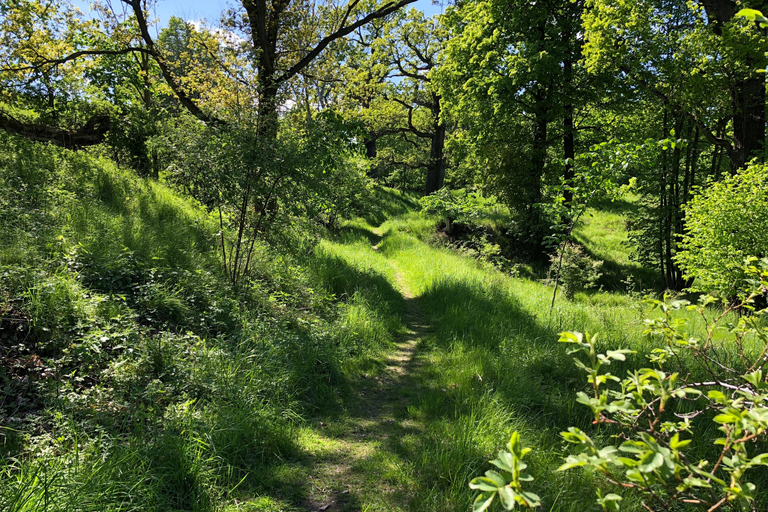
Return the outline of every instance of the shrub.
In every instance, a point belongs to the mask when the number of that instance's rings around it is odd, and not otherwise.
[[[599,350],[597,336],[575,332],[561,332],[560,342],[569,344],[577,367],[584,372],[589,390],[577,393],[577,401],[590,409],[594,420],[611,437],[594,438],[575,426],[560,434],[574,448],[559,470],[588,467],[602,475],[606,483],[641,495],[646,510],[676,510],[682,502],[708,510],[759,510],[756,481],[762,477],[758,468],[768,465],[765,436],[768,426],[768,377],[765,371],[768,329],[761,317],[768,313],[768,308],[756,311],[768,285],[768,259],[751,260],[741,269],[748,279],[736,302],[703,296],[695,306],[681,299],[672,302],[652,301],[663,313],[659,319],[646,320],[648,331],[663,343],[649,354],[650,366],[628,372],[623,379],[609,372],[611,364],[624,361],[631,350]],[[509,445],[492,464],[500,469],[473,480],[469,487],[480,491],[473,508],[475,512],[486,510],[497,496],[505,509],[538,506],[538,497],[525,491],[524,482],[532,480],[520,459],[530,450],[524,449],[515,433]],[[621,496],[597,490],[597,503],[606,511],[619,511]],[[680,311],[693,311],[704,322],[690,322]],[[710,437],[716,428],[715,440]]]
[[[692,200],[686,209],[686,231],[681,242],[681,249],[676,258],[688,278],[696,278],[695,289],[699,291],[717,292],[732,296],[743,275],[742,266],[745,259],[750,256],[761,258],[768,255],[768,239],[765,235],[768,230],[768,164],[754,164],[732,176],[727,177],[720,182],[712,183]]]
[[[494,200],[485,201],[476,193],[469,193],[465,191],[459,191],[453,192],[447,188],[443,188],[434,193],[419,200],[424,212],[440,216],[446,225],[446,232],[451,235],[454,222],[469,224],[478,224],[481,219],[489,217],[496,204]]]
[[[556,254],[551,256],[551,266],[550,273],[555,273],[562,284],[563,290],[567,298],[572,299],[577,291],[594,288],[598,280],[602,275],[600,271],[604,261],[598,261],[589,257],[579,245],[568,243],[563,249]]]

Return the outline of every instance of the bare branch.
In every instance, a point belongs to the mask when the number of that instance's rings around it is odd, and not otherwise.
[[[330,43],[347,35],[371,21],[377,19],[382,18],[396,11],[400,8],[417,0],[400,0],[396,2],[393,1],[385,4],[375,11],[367,15],[350,25],[341,27],[336,31],[322,39],[305,57],[281,74],[275,79],[275,83],[281,83],[291,78],[315,59]]]

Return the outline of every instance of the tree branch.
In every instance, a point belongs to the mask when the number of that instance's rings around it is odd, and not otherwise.
[[[22,122],[0,111],[0,128],[8,132],[17,134],[36,142],[48,142],[64,148],[73,149],[102,143],[111,126],[109,117],[105,115],[95,115],[80,128],[75,130],[71,130],[40,124]]]
[[[166,82],[172,90],[181,104],[194,116],[205,123],[220,126],[227,124],[224,121],[210,116],[202,111],[197,105],[186,93],[171,72],[169,67],[157,50],[148,29],[147,23],[141,5],[141,0],[120,0],[132,8],[138,24],[142,38],[147,46],[147,50],[157,63]]]
[[[322,39],[311,51],[295,64],[276,78],[275,83],[279,84],[286,81],[295,75],[315,59],[330,43],[347,35],[362,26],[373,20],[384,17],[396,11],[400,8],[417,0],[400,0],[396,2],[392,1],[383,5],[383,6],[352,24],[345,27],[340,28],[331,34]]]
[[[13,66],[0,68],[0,71],[7,72],[32,71],[39,70],[46,66],[60,65],[84,56],[109,55],[123,55],[131,53],[145,53],[152,54],[146,48],[136,47],[129,47],[119,50],[84,50],[78,51],[64,57],[56,59],[44,59],[37,63],[24,66],[13,67]]]

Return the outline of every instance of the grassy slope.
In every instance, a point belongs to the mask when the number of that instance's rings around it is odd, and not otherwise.
[[[536,282],[510,277],[479,261],[425,243],[435,221],[411,212],[385,222],[378,230],[361,218],[342,229],[341,244],[325,242],[322,247],[357,268],[366,268],[369,276],[363,279],[345,270],[340,262],[335,265],[336,281],[355,280],[361,289],[377,275],[377,289],[408,289],[421,312],[421,321],[433,328],[420,336],[415,363],[408,380],[415,388],[407,394],[393,389],[405,412],[393,419],[400,430],[375,429],[381,436],[375,442],[349,443],[349,432],[366,431],[370,422],[357,416],[354,400],[342,401],[343,413],[328,420],[307,424],[300,443],[307,457],[299,463],[287,463],[280,471],[285,481],[293,482],[301,491],[288,502],[303,503],[297,496],[308,496],[304,482],[347,490],[353,497],[342,510],[467,510],[473,497],[467,482],[482,471],[513,430],[522,431],[526,443],[537,448],[532,463],[537,480],[533,487],[544,497],[545,510],[586,510],[594,505],[593,478],[577,472],[555,473],[564,451],[558,433],[573,424],[587,430],[592,429],[586,409],[576,404],[573,397],[584,385],[583,376],[576,371],[565,349],[555,341],[563,329],[601,331],[605,347],[631,346],[642,353],[649,350],[641,336],[644,306],[624,296],[606,293],[580,294],[576,303],[560,300],[550,316],[548,309],[552,288]],[[351,457],[356,477],[342,482],[317,475],[323,465],[346,466],[341,451],[364,451],[363,455]],[[365,380],[351,375],[353,388],[367,389]],[[390,302],[402,311],[404,298],[392,294]],[[372,251],[368,244],[378,243],[379,252]],[[384,234],[380,242],[374,232]]]
[[[196,205],[157,183],[139,180],[97,157],[46,149],[8,138],[0,155],[0,318],[1,393],[0,398],[0,510],[305,510],[321,485],[348,489],[347,510],[467,510],[472,498],[467,481],[482,472],[513,429],[521,431],[525,443],[536,448],[530,463],[546,510],[586,510],[594,507],[593,476],[579,472],[555,473],[564,451],[557,433],[571,425],[592,429],[585,409],[572,399],[585,382],[555,338],[562,329],[600,332],[604,347],[632,347],[640,353],[626,365],[638,364],[651,346],[641,335],[644,306],[627,296],[611,293],[578,294],[574,303],[561,300],[549,314],[550,288],[537,282],[507,276],[486,264],[425,243],[435,222],[412,212],[413,202],[397,194],[378,190],[377,209],[321,240],[310,254],[261,246],[251,288],[235,294],[224,284],[217,262],[215,223]],[[410,381],[419,391],[400,390],[404,406],[394,428],[407,423],[423,428],[393,431],[386,441],[371,438],[353,466],[354,486],[318,474],[348,448],[342,432],[359,424],[356,389],[370,389],[372,378],[384,373],[385,355],[403,332],[408,301],[417,302],[423,322],[433,327],[421,333]],[[635,270],[623,253],[620,211],[600,211],[577,232],[592,253],[616,262],[616,271]],[[383,222],[381,242],[372,228]],[[415,297],[403,298],[404,286]]]
[[[630,259],[631,248],[628,244],[629,240],[625,222],[638,212],[637,197],[629,196],[612,202],[606,202],[595,208],[588,209],[584,217],[574,230],[574,239],[585,246],[589,255],[596,259],[604,261],[603,274],[599,284],[610,290],[627,290],[639,292],[648,289],[657,289],[662,285],[657,273]]]
[[[578,475],[553,473],[560,463],[561,447],[557,434],[569,424],[588,429],[587,412],[573,402],[573,393],[582,386],[582,378],[574,368],[570,358],[556,341],[561,329],[601,332],[606,347],[626,346],[640,335],[640,306],[625,298],[606,294],[584,296],[586,303],[565,303],[561,300],[550,316],[548,309],[552,288],[527,280],[510,278],[493,269],[448,251],[427,246],[410,235],[392,234],[383,244],[384,251],[403,269],[412,288],[416,290],[435,333],[425,344],[429,359],[431,391],[418,410],[430,426],[420,453],[415,454],[423,487],[423,510],[466,510],[473,496],[466,484],[508,437],[512,430],[520,430],[528,444],[537,447],[533,468],[538,481],[535,487],[545,499],[544,509],[563,510],[585,510],[593,501],[593,494]]]
[[[313,255],[306,256],[313,239],[298,240],[296,251],[260,245],[251,286],[235,294],[225,282],[218,263],[216,224],[199,206],[158,183],[139,179],[94,155],[57,150],[0,134],[0,401],[0,510],[217,510],[234,506],[235,500],[273,494],[277,508],[284,498],[297,501],[270,468],[283,459],[301,456],[302,416],[336,406],[349,388],[349,374],[374,366],[400,326],[386,279],[370,275],[365,262],[353,260],[354,247],[324,241]],[[350,274],[346,282],[335,279],[338,273]]]

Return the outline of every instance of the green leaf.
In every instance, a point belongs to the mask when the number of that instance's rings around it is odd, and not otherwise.
[[[568,343],[583,344],[583,334],[579,332],[561,332],[560,337],[558,341],[562,343]]]
[[[483,492],[477,496],[473,503],[472,512],[482,512],[486,510],[490,506],[493,501],[495,496],[495,492]]]
[[[517,494],[511,487],[505,487],[499,490],[499,495],[502,505],[506,510],[510,510],[514,508],[516,501]]]
[[[490,471],[486,471],[485,475],[489,480],[494,482],[497,487],[503,487],[508,484],[508,480],[498,473],[492,470],[488,470]]]
[[[679,440],[679,433],[677,433],[670,439],[670,447],[674,450],[679,450],[684,448],[688,446],[691,442],[691,440]]]
[[[474,490],[478,490],[486,492],[496,492],[500,486],[493,480],[489,478],[485,477],[477,477],[470,481],[469,487]],[[505,485],[507,483],[503,483],[501,486]]]
[[[716,416],[713,419],[714,422],[724,424],[731,424],[736,423],[740,421],[740,416],[731,412],[727,412]]]
[[[514,464],[514,458],[512,454],[503,450],[498,453],[498,458],[490,461],[491,464],[502,470],[507,472],[512,473]]]
[[[605,510],[612,512],[618,512],[620,509],[619,501],[623,500],[620,496],[614,493],[607,494],[606,496],[601,496],[598,492],[598,498],[597,503]]]
[[[760,11],[753,9],[745,8],[736,13],[735,17],[740,18],[745,18],[751,21],[762,23],[768,23],[768,18],[764,17]]]
[[[654,451],[649,451],[640,458],[638,466],[639,470],[645,473],[650,473],[659,468],[664,464],[664,456],[660,452]]]
[[[566,463],[562,464],[556,471],[564,471],[578,467],[582,467],[586,465],[586,461],[578,459],[574,457],[569,456]]]
[[[623,361],[626,359],[625,355],[630,354],[634,354],[636,351],[625,349],[618,350],[612,351],[607,351],[606,354],[609,358]]]
[[[527,506],[533,508],[531,507],[536,507],[540,506],[540,498],[537,494],[530,492],[526,492],[521,492],[521,494],[525,501]]]
[[[715,400],[719,402],[726,400],[726,396],[721,392],[717,390],[710,390],[707,395],[709,398]]]

